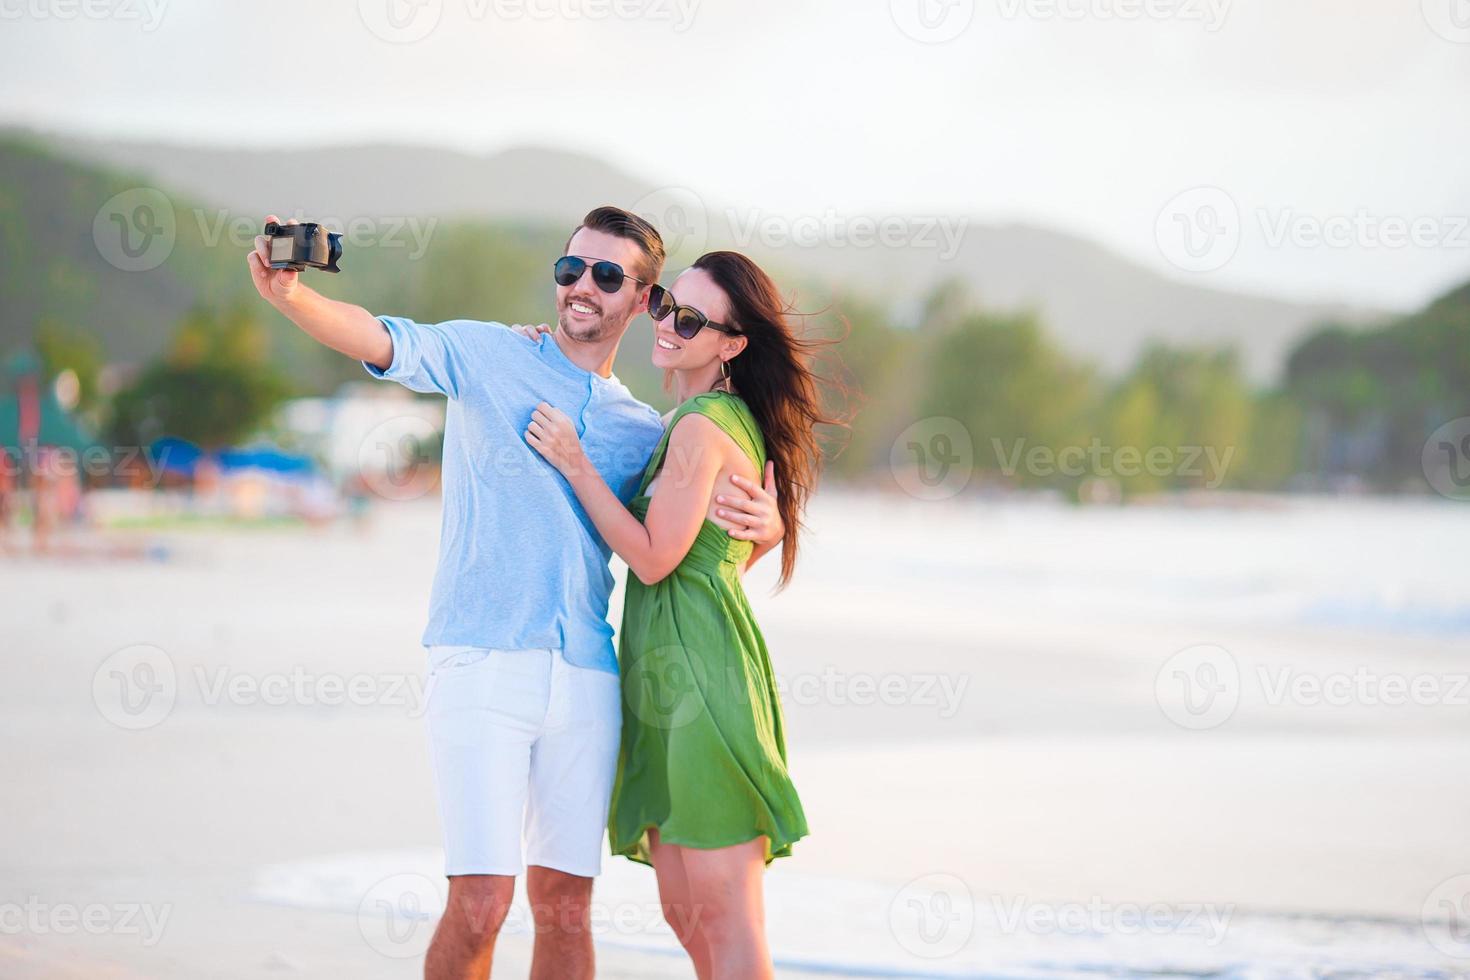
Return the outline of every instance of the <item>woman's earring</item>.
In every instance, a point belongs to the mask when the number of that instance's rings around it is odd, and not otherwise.
[[[721,372],[722,384],[728,392],[730,386],[730,372],[727,360],[721,360]]]

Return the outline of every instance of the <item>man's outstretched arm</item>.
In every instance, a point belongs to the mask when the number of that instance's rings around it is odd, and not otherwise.
[[[269,267],[267,237],[256,236],[254,249],[247,258],[254,285],[260,295],[305,332],[323,345],[386,371],[393,362],[393,343],[385,326],[363,307],[330,299],[299,282],[299,273],[290,269],[274,270]],[[278,220],[273,214],[266,219],[273,222]]]

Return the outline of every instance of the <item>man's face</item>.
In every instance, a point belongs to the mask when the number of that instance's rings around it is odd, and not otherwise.
[[[581,342],[592,342],[620,337],[633,317],[646,309],[649,284],[626,278],[618,292],[607,293],[593,282],[591,264],[598,260],[610,261],[620,266],[629,277],[645,278],[645,256],[636,244],[630,240],[593,229],[581,228],[571,239],[566,254],[580,257],[587,261],[588,267],[577,281],[568,286],[556,286],[556,296],[559,327],[570,339]]]

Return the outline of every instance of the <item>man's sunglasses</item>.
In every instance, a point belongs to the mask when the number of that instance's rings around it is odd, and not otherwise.
[[[677,335],[686,340],[692,339],[706,326],[729,335],[738,335],[738,331],[726,325],[710,320],[704,313],[693,307],[677,304],[669,291],[660,285],[654,284],[650,288],[648,313],[656,321],[662,321],[670,315],[674,314],[673,330]]]
[[[590,265],[593,281],[599,289],[609,294],[619,292],[626,278],[641,284],[642,280],[627,274],[621,266],[613,262],[605,260],[589,260],[580,256],[566,255],[557,260],[554,266],[554,279],[559,286],[571,286],[579,280]]]

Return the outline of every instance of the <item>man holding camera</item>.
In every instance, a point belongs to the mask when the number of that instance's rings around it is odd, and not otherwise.
[[[536,929],[531,978],[592,978],[591,881],[598,872],[621,727],[621,699],[607,610],[611,590],[610,553],[562,476],[523,441],[535,405],[544,400],[577,420],[588,459],[627,503],[663,431],[659,415],[634,397],[610,372],[620,341],[662,271],[665,249],[656,229],[629,211],[604,206],[589,213],[571,236],[556,277],[557,331],[532,340],[499,324],[464,319],[424,325],[327,298],[301,283],[297,271],[272,267],[270,241],[262,235],[247,260],[258,293],[319,343],[363,362],[371,375],[447,396],[440,551],[424,643],[430,653],[426,709],[450,882],[447,906],[426,956],[427,980],[466,980],[488,976],[496,938],[523,868]],[[783,537],[768,472],[766,489],[748,484],[731,532],[767,545]]]

